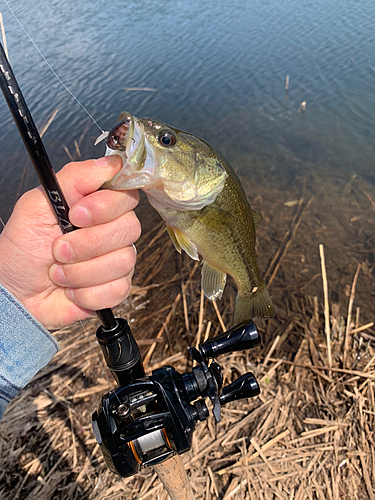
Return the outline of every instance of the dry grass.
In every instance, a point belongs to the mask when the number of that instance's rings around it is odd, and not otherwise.
[[[216,426],[212,417],[197,426],[192,449],[184,458],[193,489],[199,499],[294,500],[375,499],[375,468],[374,423],[375,339],[373,301],[374,247],[374,189],[358,179],[345,180],[328,185],[317,177],[301,182],[301,190],[283,191],[273,178],[258,179],[256,188],[244,182],[254,209],[262,213],[264,220],[259,229],[258,250],[260,266],[265,272],[275,302],[276,316],[268,321],[256,320],[263,339],[261,348],[220,358],[227,384],[249,370],[256,374],[262,389],[260,397],[231,404],[222,409],[222,422]],[[113,385],[100,365],[101,356],[94,337],[97,322],[86,322],[84,335],[80,326],[56,333],[62,350],[8,408],[0,427],[0,451],[2,466],[0,474],[0,498],[5,500],[44,499],[165,499],[166,495],[153,471],[145,470],[136,477],[122,480],[107,470],[91,431],[90,416],[101,396]],[[175,252],[162,225],[143,203],[139,211],[145,232],[138,244],[139,256],[133,294],[116,312],[127,318],[140,345],[148,370],[169,363],[181,371],[191,367],[186,348],[209,335],[214,336],[230,324],[235,296],[231,281],[216,308],[200,294],[200,266]],[[319,254],[319,242],[324,245],[324,267]]]

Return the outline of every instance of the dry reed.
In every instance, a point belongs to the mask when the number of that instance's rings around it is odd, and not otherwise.
[[[183,456],[192,488],[198,499],[295,500],[374,499],[375,469],[375,446],[373,434],[375,418],[375,340],[373,304],[374,225],[371,186],[357,179],[350,183],[349,193],[346,182],[327,188],[316,178],[311,181],[315,193],[285,193],[284,199],[278,185],[260,180],[255,189],[243,182],[256,211],[261,211],[264,219],[258,230],[258,255],[261,270],[266,268],[277,314],[270,321],[256,320],[263,339],[262,346],[254,351],[233,353],[220,359],[226,385],[248,371],[254,372],[262,386],[259,398],[237,402],[222,408],[222,422],[216,426],[212,417],[197,425],[191,451]],[[162,487],[153,470],[145,470],[135,477],[122,479],[108,471],[91,431],[90,417],[102,394],[112,388],[111,376],[104,374],[98,361],[101,356],[98,347],[94,353],[87,337],[95,345],[96,321],[87,321],[84,335],[78,326],[54,334],[62,349],[9,406],[1,424],[0,454],[2,465],[0,476],[0,498],[4,500],[46,499],[63,500],[165,499]],[[201,296],[199,265],[175,252],[162,226],[142,202],[138,212],[145,228],[138,245],[138,262],[132,295],[115,312],[127,318],[141,347],[146,367],[150,370],[169,363],[182,372],[191,367],[187,347],[219,333],[231,324],[235,292],[230,279],[221,301],[212,303]],[[318,242],[324,243],[327,290],[323,294]],[[301,202],[287,204],[288,196]]]

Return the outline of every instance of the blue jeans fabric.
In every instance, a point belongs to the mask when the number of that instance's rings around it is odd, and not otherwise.
[[[11,293],[0,285],[0,420],[7,405],[41,368],[45,366],[59,349],[59,345],[51,335],[18,301]]]

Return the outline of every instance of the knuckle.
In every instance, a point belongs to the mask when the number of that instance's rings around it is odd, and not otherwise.
[[[90,211],[96,215],[96,217],[101,217],[103,213],[105,213],[111,206],[111,201],[113,200],[108,199],[108,193],[104,190],[102,191],[97,191],[87,196],[84,200],[85,206],[90,209]]]
[[[133,266],[133,259],[130,252],[129,253],[128,248],[125,248],[121,250],[116,252],[115,251],[114,260],[114,268],[116,268],[121,276],[122,277],[126,276],[129,272]]]
[[[134,243],[137,241],[141,234],[141,227],[140,222],[136,215],[134,211],[127,213],[127,230],[128,238],[130,238],[131,242]]]
[[[131,247],[127,247],[126,252],[126,258],[125,256],[126,262],[126,267],[125,271],[127,271],[126,274],[127,275],[131,272],[132,272],[136,264],[136,252],[134,246],[129,246]]]
[[[131,287],[131,279],[129,276],[107,283],[107,284],[89,288],[78,288],[74,289],[74,296],[69,299],[80,307],[91,310],[96,310],[108,307],[114,307],[121,303],[130,295]]]
[[[126,203],[128,207],[128,210],[132,210],[138,205],[139,201],[139,191],[137,190],[131,190],[133,191],[129,191],[125,192],[126,196]]]
[[[87,239],[85,239],[85,244],[86,248],[90,249],[95,248],[101,248],[103,244],[103,236],[96,226],[86,228],[87,234]]]
[[[19,207],[23,207],[25,205],[27,206],[30,202],[33,196],[33,195],[32,191],[27,191],[26,193],[22,194],[20,198],[18,199],[17,204]]]
[[[123,301],[129,296],[131,288],[131,280],[129,277],[125,277],[121,279],[116,281],[114,289],[116,297],[120,302]]]
[[[65,164],[61,170],[57,175],[58,179],[62,173],[66,175],[69,175],[74,172],[77,168],[77,162],[70,162],[66,164]]]
[[[16,204],[17,208],[23,210],[29,212],[31,206],[35,207],[40,201],[45,199],[42,194],[42,187],[38,188],[35,188],[28,191],[23,194],[18,200]],[[47,206],[49,201],[45,200]]]

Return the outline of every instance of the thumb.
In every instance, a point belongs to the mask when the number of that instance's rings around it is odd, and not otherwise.
[[[109,180],[122,169],[122,160],[119,155],[115,154],[95,160],[89,160],[81,162],[73,162],[66,165],[56,174],[60,185],[70,207],[83,197],[98,190],[104,183]]]

